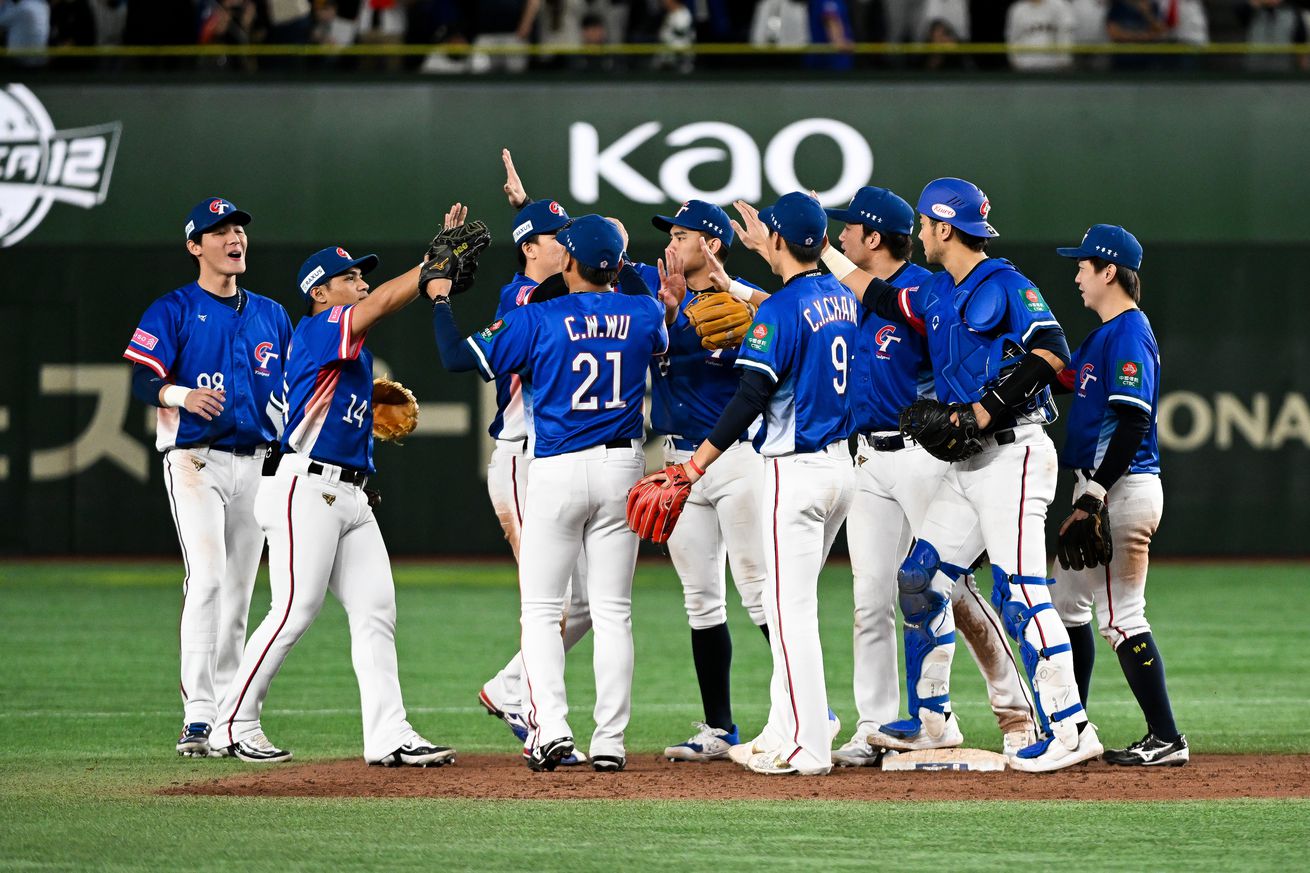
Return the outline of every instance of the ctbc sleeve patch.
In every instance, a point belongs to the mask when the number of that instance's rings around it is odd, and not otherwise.
[[[1043,312],[1050,312],[1049,308],[1041,294],[1036,288],[1027,288],[1020,291],[1021,298],[1028,311],[1036,313]]]
[[[1115,378],[1116,384],[1120,387],[1138,389],[1142,386],[1141,363],[1129,360],[1121,360],[1116,363]]]
[[[477,338],[483,342],[490,342],[498,332],[500,332],[505,326],[505,321],[502,319],[498,319],[476,334]]]
[[[745,342],[749,349],[756,352],[767,352],[771,346],[776,332],[774,325],[757,323],[750,330]]]

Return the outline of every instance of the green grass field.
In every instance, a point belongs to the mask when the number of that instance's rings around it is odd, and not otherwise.
[[[1227,870],[1299,868],[1310,833],[1310,801],[1119,803],[1104,797],[1077,803],[941,803],[304,800],[158,796],[162,786],[251,768],[238,762],[181,760],[171,751],[182,713],[175,686],[180,567],[171,563],[129,564],[0,563],[0,870],[297,870],[460,869],[579,870],[717,868],[861,869],[881,865],[987,870],[1017,860],[1039,868]],[[1305,565],[1172,565],[1153,568],[1149,614],[1164,654],[1178,720],[1197,752],[1310,752],[1310,650],[1301,619],[1310,609]],[[476,704],[476,691],[517,646],[517,591],[510,565],[424,564],[397,567],[401,673],[411,720],[424,735],[467,752],[513,751],[510,733]],[[263,719],[269,735],[303,761],[361,755],[358,706],[343,612],[331,599],[274,684]],[[700,714],[679,587],[669,567],[650,563],[638,571],[634,609],[637,659],[629,754],[651,753],[686,737]],[[855,718],[850,689],[850,594],[848,569],[837,564],[824,575],[821,612],[831,704],[848,725]],[[739,607],[730,611],[736,646],[734,697],[742,730],[756,729],[767,713],[768,650]],[[1136,740],[1144,730],[1111,651],[1100,648],[1090,708],[1108,746]],[[970,745],[1000,748],[977,672],[962,653],[952,694]],[[592,698],[590,643],[585,640],[570,659],[568,678],[575,731],[587,736]],[[257,622],[268,602],[263,581],[254,598]]]

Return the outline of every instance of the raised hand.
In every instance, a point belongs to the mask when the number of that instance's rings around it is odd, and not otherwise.
[[[506,179],[503,188],[511,207],[519,209],[526,205],[529,199],[516,169],[509,149],[505,147],[502,151],[502,159],[506,172]]]
[[[460,203],[456,202],[450,208],[444,217],[443,226],[443,230],[450,230],[462,226],[466,221],[468,212],[468,208]]]
[[[682,259],[675,249],[671,246],[665,249],[664,259],[657,260],[657,269],[660,281],[659,296],[667,311],[675,313],[685,297],[687,289]]]
[[[739,223],[736,219],[731,222],[734,231],[748,249],[767,258],[767,248],[769,236],[769,230],[760,218],[759,213],[754,207],[742,200],[736,200],[733,205],[743,220]]]
[[[731,279],[715,254],[711,251],[705,238],[701,236],[699,240],[700,247],[705,258],[711,284],[715,291],[725,292],[729,290]]]

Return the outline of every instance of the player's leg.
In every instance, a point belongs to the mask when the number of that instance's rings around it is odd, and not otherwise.
[[[570,575],[582,546],[582,530],[592,510],[588,501],[584,460],[573,454],[535,460],[530,476],[520,551],[521,641],[526,714],[530,731],[525,753],[530,755],[528,764],[551,770],[571,749],[572,731],[567,722],[568,709],[564,681],[564,651],[560,628],[564,615]],[[570,748],[553,744],[567,736]],[[559,752],[548,760],[543,755],[547,750]]]
[[[957,469],[951,467],[941,479],[924,514],[917,539],[897,572],[898,600],[903,614],[908,718],[882,726],[872,744],[903,751],[957,746],[964,740],[950,705],[950,672],[955,650],[955,625],[949,597],[956,581],[968,572],[968,563],[982,551],[982,538],[977,516],[961,490]]]
[[[977,508],[994,578],[992,601],[1001,612],[1008,633],[1019,643],[1025,669],[1032,685],[1041,729],[1050,735],[1017,754],[1010,762],[1017,770],[1038,771],[1057,769],[1100,755],[1102,748],[1078,695],[1068,635],[1051,601],[1050,580],[1046,575],[1045,532],[1046,511],[1055,493],[1057,456],[1052,442],[1039,427],[1016,428],[1013,444],[990,446],[969,462],[969,468],[959,476],[968,497]]]
[[[957,630],[957,640],[963,642],[978,667],[987,687],[989,702],[1003,737],[1003,749],[1009,756],[1037,741],[1037,723],[1036,708],[1005,633],[1000,617],[977,589],[973,573],[957,580],[952,592],[952,608]]]
[[[768,637],[763,605],[763,591],[765,583],[765,568],[761,553],[762,499],[764,460],[749,443],[738,443],[722,456],[711,471],[720,470],[713,483],[711,498],[718,516],[718,525],[727,549],[728,562],[740,599],[752,622]]]
[[[260,715],[269,687],[290,650],[316,618],[325,597],[341,531],[350,520],[349,493],[354,486],[334,484],[316,477],[302,476],[281,470],[277,476],[263,478],[256,500],[256,516],[268,539],[271,599],[269,611],[247,641],[243,657],[222,704],[211,742],[212,749],[231,752],[247,760],[287,760],[291,755],[269,745],[260,725]]]
[[[1100,597],[1104,598],[1104,568],[1096,567],[1077,570],[1062,568],[1057,561],[1053,567],[1052,601],[1069,636],[1076,683],[1081,701],[1088,706],[1090,685],[1095,658],[1095,633],[1093,626],[1095,601],[1099,582]]]
[[[180,676],[179,687],[184,705],[183,732],[176,745],[180,754],[207,755],[207,732],[215,725],[222,692],[215,681],[222,584],[227,560],[224,532],[224,497],[220,488],[222,473],[217,451],[174,449],[163,456],[164,481],[184,563],[183,599],[179,626]]]
[[[263,457],[234,456],[232,471],[233,481],[225,512],[225,538],[227,565],[220,598],[219,632],[215,673],[215,686],[220,697],[224,696],[239,665],[244,650],[250,605],[265,541],[264,533],[255,517],[255,500],[262,477]]]
[[[910,525],[901,506],[890,495],[881,480],[895,464],[895,454],[875,451],[861,442],[854,474],[856,485],[846,526],[853,581],[854,607],[853,642],[854,646],[853,687],[858,720],[851,741],[833,753],[835,763],[846,765],[873,764],[879,756],[866,740],[870,734],[896,719],[899,712],[899,676],[896,633],[896,569],[907,553],[912,539]]]
[[[627,493],[644,472],[644,456],[639,449],[606,449],[604,457],[588,458],[586,476],[589,484],[592,513],[585,527],[584,538],[587,557],[587,581],[593,626],[596,699],[593,715],[596,724],[589,750],[594,769],[623,769],[626,753],[624,739],[631,712],[633,657],[631,592],[639,541],[626,522]]]
[[[1106,762],[1123,765],[1180,766],[1189,760],[1188,744],[1177,728],[1167,688],[1164,662],[1145,615],[1145,593],[1150,543],[1159,524],[1163,507],[1162,487],[1158,475],[1129,475],[1120,480],[1107,496],[1114,550],[1110,566],[1096,568],[1102,575],[1105,594],[1104,603],[1098,603],[1101,632],[1113,646],[1130,688],[1146,719],[1147,737],[1125,749],[1106,751]]]

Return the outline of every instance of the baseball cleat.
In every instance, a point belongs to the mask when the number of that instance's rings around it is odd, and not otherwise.
[[[841,721],[830,707],[828,710],[828,716],[830,731],[830,741],[834,741],[841,732]]]
[[[1144,738],[1125,749],[1104,751],[1103,760],[1109,764],[1119,766],[1167,766],[1174,767],[1183,766],[1188,763],[1190,755],[1186,737],[1181,734],[1175,741],[1167,742],[1157,737],[1152,733],[1148,733]]]
[[[246,738],[228,747],[228,754],[243,761],[254,763],[279,763],[291,760],[293,754],[289,751],[280,749],[274,746],[261,731]]]
[[[879,766],[884,756],[889,750],[872,746],[868,740],[867,736],[857,736],[832,752],[832,758],[835,765],[843,767],[850,767]]]
[[[587,764],[589,760],[587,754],[583,752],[579,749],[575,748],[573,752],[563,758],[559,762],[559,766],[564,767],[572,767]]]
[[[1070,749],[1053,737],[1047,737],[1022,750],[1008,761],[1011,769],[1032,773],[1051,772],[1089,761],[1100,756],[1104,750],[1094,726],[1089,721],[1082,725],[1075,749]]]
[[[203,722],[197,722],[184,725],[176,744],[176,752],[182,756],[205,758],[210,756],[209,739],[211,732],[211,725]]]
[[[530,753],[525,756],[525,761],[528,767],[535,772],[553,772],[563,759],[575,752],[573,737],[566,736],[551,740],[540,745]]]
[[[711,727],[704,723],[692,723],[698,731],[686,741],[677,745],[668,747],[664,751],[664,757],[671,761],[687,761],[704,762],[721,759],[727,757],[731,748],[740,742],[736,725],[733,725],[731,731]]]
[[[417,767],[439,767],[455,761],[456,753],[454,749],[431,744],[420,736],[415,735],[404,745],[380,760],[367,762],[371,765],[390,767],[406,766]]]
[[[756,755],[767,751],[760,747],[753,741],[732,746],[728,751],[727,756],[730,760],[745,768],[749,768],[749,760]]]
[[[917,718],[909,718],[883,725],[868,737],[870,744],[877,747],[901,751],[913,751],[931,749],[951,748],[960,746],[964,739],[957,720],[953,714],[948,714],[940,735],[935,737],[931,735],[922,721]]]
[[[1008,758],[1012,758],[1023,749],[1028,747],[1036,742],[1035,733],[1030,729],[1007,731],[1003,737],[1003,754]]]
[[[597,772],[619,772],[626,768],[626,759],[624,756],[604,755],[594,755],[591,759],[593,769]]]
[[[487,711],[488,715],[496,717],[504,721],[519,742],[526,742],[530,730],[525,716],[521,713],[503,710],[496,706],[483,688],[479,690],[478,700]]]
[[[747,769],[762,775],[795,775],[814,776],[827,775],[832,767],[819,768],[811,770],[804,770],[797,767],[779,755],[775,752],[766,752],[754,755],[748,760]]]

